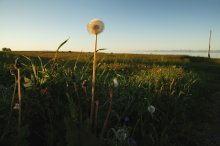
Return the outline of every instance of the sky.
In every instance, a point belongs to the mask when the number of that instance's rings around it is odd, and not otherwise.
[[[94,18],[100,18],[105,24],[105,29],[98,37],[98,48],[107,48],[106,52],[123,53],[128,53],[137,51],[156,50],[197,50],[201,49],[204,50],[208,49],[208,41],[210,28],[212,32],[211,49],[220,49],[220,0],[0,0],[0,48],[6,47],[15,50],[45,50],[55,51],[62,42],[68,38],[69,40],[61,49],[61,51],[74,51],[93,52],[95,37],[88,33],[87,29],[87,25],[90,20]]]

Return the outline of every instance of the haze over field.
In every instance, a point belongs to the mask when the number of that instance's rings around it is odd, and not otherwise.
[[[208,47],[209,30],[212,29],[212,36],[211,49],[215,50],[220,49],[220,1],[218,0],[119,0],[82,0],[78,1],[68,0],[40,0],[36,1],[20,0],[0,0],[0,16],[1,20],[0,35],[0,48],[7,47],[13,50],[55,50],[60,43],[70,36],[69,42],[61,49],[64,51],[93,51],[93,47],[94,37],[88,34],[86,27],[87,23],[93,18],[99,18],[103,20],[105,24],[105,29],[99,38],[99,48],[107,48],[107,52],[128,52],[152,50],[200,50],[198,49],[206,50]]]

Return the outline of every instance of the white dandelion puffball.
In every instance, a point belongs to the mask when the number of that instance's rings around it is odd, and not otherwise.
[[[118,87],[119,84],[117,79],[115,78],[114,77],[113,82],[114,87]]]
[[[152,114],[155,112],[155,107],[153,105],[149,105],[148,107],[148,111]]]
[[[87,28],[89,33],[92,34],[96,35],[100,33],[104,30],[104,23],[99,19],[93,19],[88,23]]]

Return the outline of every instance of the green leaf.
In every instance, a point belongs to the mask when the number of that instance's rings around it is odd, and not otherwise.
[[[99,49],[95,52],[98,52],[104,50],[108,50],[104,48],[100,49]]]
[[[42,62],[41,58],[38,56],[38,58],[40,62],[41,68],[41,70],[44,74],[45,70],[45,69]]]
[[[185,92],[181,91],[179,93],[179,98],[180,96],[185,94]]]
[[[37,71],[36,72],[36,67],[33,63],[32,66],[32,70],[34,74],[35,79],[38,80]]]
[[[30,89],[31,88],[33,84],[32,85],[32,80],[26,77],[24,77],[24,81],[23,86],[28,89]]]
[[[68,39],[64,41],[64,42],[60,44],[56,51],[54,58],[54,62],[56,60],[57,56],[58,53],[60,48],[70,39],[68,37]]]

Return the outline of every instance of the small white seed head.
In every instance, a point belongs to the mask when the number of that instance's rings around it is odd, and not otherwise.
[[[148,107],[148,111],[152,114],[154,113],[156,109],[155,108],[153,105],[149,105]]]

